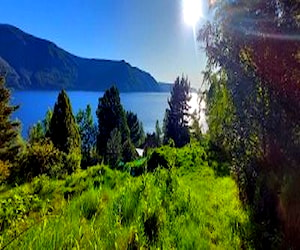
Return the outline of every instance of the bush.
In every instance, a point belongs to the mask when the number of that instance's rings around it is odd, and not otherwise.
[[[22,165],[20,171],[20,176],[22,176],[23,181],[27,181],[32,179],[34,177],[42,174],[46,174],[52,177],[56,177],[62,171],[63,167],[63,153],[56,149],[53,144],[50,140],[47,139],[40,142],[36,142],[32,144],[28,144],[26,152],[23,157],[23,161],[21,165]]]
[[[0,160],[0,184],[4,183],[8,178],[10,174],[10,170],[11,166],[9,162],[8,161],[4,161]]]
[[[151,172],[153,171],[160,166],[166,168],[170,168],[170,165],[167,159],[164,154],[157,150],[155,150],[150,156],[147,162],[147,170]]]
[[[74,172],[79,169],[80,169],[81,160],[81,156],[80,151],[74,151],[72,152],[64,155],[64,161],[65,165],[64,168],[67,174],[70,174]]]
[[[138,155],[136,151],[135,147],[131,141],[130,140],[126,140],[123,146],[123,154],[122,152],[123,157],[123,161],[125,162],[129,162],[134,160],[138,158]]]

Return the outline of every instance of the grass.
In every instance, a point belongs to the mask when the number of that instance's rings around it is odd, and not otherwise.
[[[218,177],[199,151],[194,152],[194,148],[186,147],[181,150],[165,147],[159,150],[169,155],[173,154],[171,165],[171,169],[158,168],[153,172],[143,174],[137,177],[133,177],[128,173],[110,169],[104,166],[96,166],[69,176],[66,180],[60,181],[51,180],[44,177],[40,177],[30,183],[1,194],[0,199],[14,194],[20,189],[27,194],[34,195],[42,205],[34,210],[29,206],[25,214],[19,218],[24,221],[22,228],[20,222],[13,223],[2,230],[0,237],[0,248],[6,246],[6,249],[128,249],[148,248],[153,249],[159,248],[166,249],[178,248],[185,249],[238,249],[242,247],[249,247],[250,224],[248,214],[242,207],[238,197],[238,190],[234,181],[229,177]],[[11,230],[16,227],[20,230]]]

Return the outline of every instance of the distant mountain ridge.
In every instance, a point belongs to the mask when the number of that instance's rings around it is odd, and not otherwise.
[[[161,85],[148,73],[132,66],[123,60],[118,61],[99,59],[89,59],[76,56],[58,47],[52,42],[32,36],[13,26],[5,24],[0,24],[0,72],[6,74],[6,81],[8,86],[18,90],[56,90],[60,89],[77,90],[103,91],[115,84],[121,92],[142,91],[149,92],[166,91],[165,87]]]

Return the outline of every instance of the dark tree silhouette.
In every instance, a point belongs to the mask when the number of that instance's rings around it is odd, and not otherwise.
[[[4,77],[0,76],[0,161],[7,161],[14,162],[19,152],[20,146],[18,139],[20,127],[20,123],[16,121],[12,121],[11,118],[12,113],[18,109],[18,106],[12,106],[8,103],[10,103],[10,92],[5,86],[5,82]]]
[[[63,90],[59,93],[57,101],[55,104],[52,117],[49,126],[49,130],[46,135],[51,139],[55,147],[64,152],[68,154],[73,152],[80,153],[81,144],[79,131],[72,110],[71,104],[66,92]]]
[[[131,141],[136,147],[138,147],[144,142],[145,138],[144,130],[143,129],[143,125],[138,119],[137,115],[130,111],[127,111],[126,113],[127,123],[130,131],[130,135]]]
[[[114,86],[104,92],[103,98],[99,98],[98,108],[96,112],[98,119],[98,131],[97,146],[97,150],[100,155],[105,156],[107,144],[113,130],[116,129],[120,132],[121,136],[121,143],[123,144],[126,140],[130,138],[130,131],[127,124],[125,112],[121,103],[118,89]]]
[[[166,109],[164,124],[164,143],[168,143],[169,139],[173,139],[176,147],[181,147],[190,142],[190,134],[188,124],[188,120],[189,116],[188,111],[190,107],[189,107],[188,103],[191,97],[190,94],[190,85],[187,78],[181,77],[180,79],[178,76],[171,92],[171,97],[168,101],[169,109]]]

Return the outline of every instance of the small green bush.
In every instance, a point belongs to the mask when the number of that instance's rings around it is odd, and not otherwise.
[[[46,174],[52,177],[57,177],[57,175],[63,171],[63,153],[56,149],[51,141],[49,139],[39,142],[35,142],[32,144],[28,144],[26,152],[23,157],[23,159],[19,175],[22,177],[24,181],[31,181],[34,177],[42,174]]]

